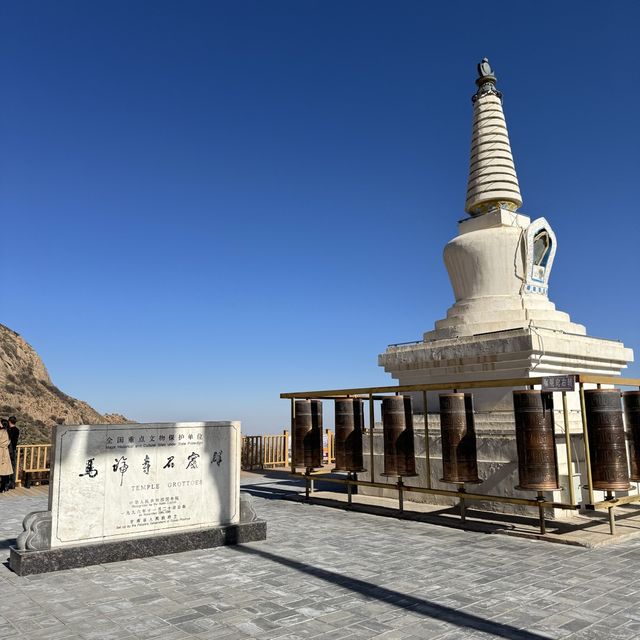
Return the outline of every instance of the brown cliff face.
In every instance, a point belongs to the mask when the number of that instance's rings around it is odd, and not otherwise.
[[[101,415],[85,402],[76,399],[62,392],[52,383],[44,364],[36,352],[21,336],[0,323],[0,417],[7,418],[12,415],[16,416],[20,430],[20,444],[37,443],[46,443],[50,441],[51,429],[54,424],[112,424],[133,422],[118,414],[109,414]]]

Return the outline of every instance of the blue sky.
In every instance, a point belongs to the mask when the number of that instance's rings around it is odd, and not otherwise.
[[[550,283],[550,298],[596,336],[621,339],[640,356],[639,213],[640,4],[636,2],[462,2],[452,3],[351,1],[107,2],[5,2],[0,5],[0,190],[4,260],[0,269],[0,321],[22,334],[41,354],[57,386],[103,411],[118,411],[140,421],[186,419],[242,419],[246,432],[274,432],[288,425],[288,404],[277,396],[282,391],[386,384],[391,380],[377,365],[377,355],[390,343],[420,339],[453,301],[441,254],[463,216],[476,63],[487,55],[499,78],[526,215],[547,217],[558,237],[558,251]],[[636,363],[627,372],[640,377]]]

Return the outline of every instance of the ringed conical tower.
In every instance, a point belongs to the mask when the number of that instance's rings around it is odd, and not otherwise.
[[[549,280],[557,247],[556,236],[545,218],[532,219],[518,211],[523,204],[496,77],[485,57],[478,66],[477,89],[473,96],[473,120],[469,171],[465,210],[470,216],[458,223],[458,235],[445,246],[444,258],[455,300],[444,318],[435,322],[434,329],[426,332],[421,342],[389,346],[379,357],[379,364],[403,385],[528,377],[572,373],[618,375],[633,358],[633,352],[618,341],[588,337],[584,326],[572,322],[568,314],[557,310],[549,298]],[[497,407],[494,397],[481,409],[490,410]],[[511,396],[506,387],[503,396]]]
[[[481,215],[496,206],[515,211],[522,205],[522,201],[505,119],[502,107],[502,94],[496,89],[496,78],[486,57],[478,66],[479,77],[476,81],[478,88],[472,99],[474,106],[470,164],[465,210],[472,216]]]

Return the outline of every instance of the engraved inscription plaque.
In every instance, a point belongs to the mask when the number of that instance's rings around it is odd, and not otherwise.
[[[51,547],[122,539],[164,533],[170,533],[239,522],[240,422],[186,422],[149,424],[77,426],[59,425],[55,429],[53,474],[50,499],[52,515]]]

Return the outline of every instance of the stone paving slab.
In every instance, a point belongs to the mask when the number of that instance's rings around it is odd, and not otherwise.
[[[269,523],[267,542],[148,558],[20,578],[0,564],[0,640],[103,640],[213,638],[228,640],[248,638],[352,640],[374,638],[386,640],[504,638],[530,640],[555,638],[623,640],[640,637],[640,539],[594,550],[479,533],[283,500],[281,491],[300,491],[302,487],[255,475],[245,479],[243,488],[253,494],[256,512]],[[0,556],[3,562],[27,512],[47,507],[43,492],[0,499]]]

